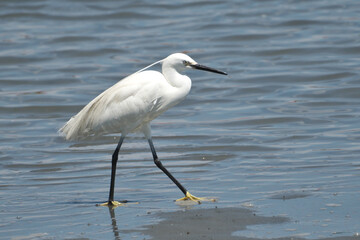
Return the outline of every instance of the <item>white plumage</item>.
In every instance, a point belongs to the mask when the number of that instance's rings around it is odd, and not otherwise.
[[[90,135],[100,135],[108,133],[121,133],[125,135],[131,132],[138,131],[142,131],[147,138],[147,131],[149,122],[165,111],[183,100],[189,92],[191,87],[191,80],[187,76],[179,74],[185,69],[182,60],[196,64],[196,62],[184,54],[173,54],[163,60],[163,75],[159,72],[150,70],[137,72],[123,79],[99,95],[88,104],[76,115],[69,120],[60,130],[64,135],[67,140],[75,140],[84,138]],[[176,61],[180,57],[182,61]]]

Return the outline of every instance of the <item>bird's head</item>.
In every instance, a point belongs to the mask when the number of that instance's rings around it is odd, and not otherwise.
[[[197,63],[197,62],[187,55],[182,53],[175,53],[170,55],[162,61],[163,67],[168,68],[172,68],[179,72],[182,72],[187,69],[194,69],[207,71],[225,75],[228,75],[225,72],[201,65]]]

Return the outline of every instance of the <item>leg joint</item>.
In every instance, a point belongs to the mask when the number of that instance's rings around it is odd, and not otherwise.
[[[154,158],[154,163],[155,163],[157,167],[161,168],[162,167],[162,163],[161,162],[158,158],[157,156],[155,157]]]

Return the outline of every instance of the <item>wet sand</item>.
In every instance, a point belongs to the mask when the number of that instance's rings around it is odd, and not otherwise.
[[[260,238],[251,238],[239,236],[233,236],[233,233],[239,231],[244,230],[249,226],[253,225],[272,224],[281,224],[292,220],[285,217],[275,216],[270,217],[262,216],[258,216],[255,212],[248,209],[240,208],[213,208],[211,209],[193,209],[167,213],[157,213],[156,216],[162,219],[158,224],[145,226],[146,229],[141,231],[142,234],[149,236],[153,239],[162,240],[178,240],[183,239],[192,240],[206,239],[237,240],[256,240]],[[323,238],[322,240],[330,239],[335,240],[339,240],[360,239],[360,236],[341,236],[343,237]],[[301,238],[289,236],[290,237],[272,238],[278,240],[300,240],[306,238]]]

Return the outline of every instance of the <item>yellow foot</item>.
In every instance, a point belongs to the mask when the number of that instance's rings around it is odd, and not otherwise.
[[[202,201],[207,201],[216,202],[216,199],[206,198],[200,198],[193,195],[188,192],[187,191],[185,197],[181,198],[176,200],[176,202],[181,201],[186,201],[188,200],[196,202],[199,204],[201,204]]]
[[[124,206],[126,202],[122,203],[124,202],[112,201],[107,201],[107,202],[100,204],[96,205],[99,206],[104,206],[113,207]]]

